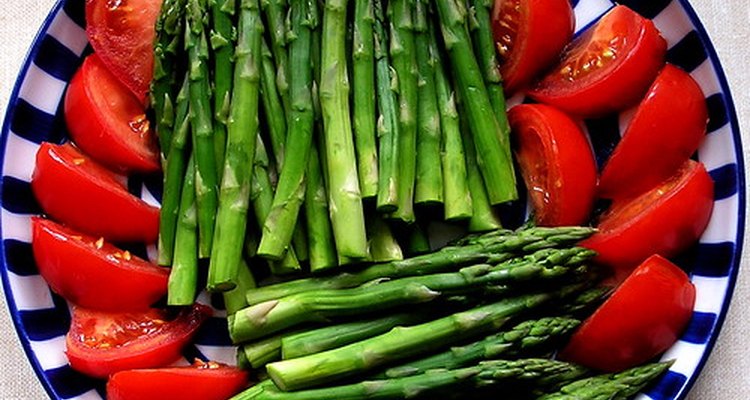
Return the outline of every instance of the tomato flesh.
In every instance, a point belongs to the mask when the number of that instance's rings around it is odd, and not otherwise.
[[[652,21],[642,17],[625,6],[620,5],[615,7],[606,14],[595,24],[574,40],[566,49],[559,64],[555,67],[532,88],[529,95],[537,101],[553,105],[572,114],[588,117],[599,116],[624,109],[640,100],[665,62],[666,42],[661,36]]]
[[[144,310],[166,294],[169,270],[158,267],[128,252],[119,249],[99,238],[88,236],[62,226],[48,219],[33,217],[32,222],[32,247],[35,260],[40,273],[53,290],[67,300],[77,305],[95,310],[127,311]]]
[[[651,190],[634,198],[613,202],[611,208],[601,216],[596,233],[579,244],[596,251],[595,261],[610,268],[616,283],[622,282],[634,268],[652,254],[657,254],[667,257],[675,256],[696,242],[708,224],[713,208],[713,182],[704,165],[689,159],[675,175]]]
[[[191,366],[149,369],[138,369],[119,372],[111,376],[107,384],[107,400],[158,400],[170,398],[176,398],[184,400],[224,400],[234,395],[248,385],[248,373],[237,368],[213,362],[202,362],[198,361]]]
[[[572,37],[575,23],[573,8],[568,0],[495,0],[492,20],[493,32],[501,64],[500,71],[503,78],[503,86],[506,92],[511,94],[525,87],[538,75],[554,63],[562,50]]]
[[[593,153],[584,134],[575,122],[568,116],[552,107],[540,104],[522,104],[511,109],[508,114],[515,145],[515,153],[533,206],[535,222],[539,225],[546,226],[575,225],[586,223],[591,215],[596,187],[596,166]]]
[[[190,340],[200,326],[211,314],[210,307],[196,304],[190,308],[182,310],[175,318],[170,319],[164,310],[153,309],[143,312],[112,313],[85,309],[80,307],[74,307],[70,330],[66,337],[66,353],[72,368],[93,377],[104,378],[116,372],[130,369],[163,367],[177,360],[180,356],[180,351]]]
[[[158,234],[159,209],[130,194],[121,179],[112,172],[92,160],[70,144],[58,145],[43,142],[37,153],[35,167],[32,177],[31,188],[43,211],[53,219],[67,226],[92,236],[101,237],[114,242],[155,242]]]
[[[637,195],[646,191],[673,175],[686,160],[697,150],[705,135],[708,118],[708,111],[702,90],[689,74],[674,66],[668,64],[661,71],[645,97],[638,107],[621,140],[604,166],[599,183],[599,195],[604,198],[615,199]]]
[[[64,104],[66,121],[72,140],[86,153],[101,163],[115,170],[126,172],[154,172],[160,169],[159,153],[154,132],[151,128],[143,105],[115,77],[104,65],[96,54],[88,56],[71,81],[67,91]]]
[[[153,74],[153,44],[155,37],[155,25],[161,6],[162,0],[86,0],[85,7],[87,36],[94,50],[101,58],[104,63],[122,83],[132,91],[141,102],[145,104],[146,97]]]
[[[614,372],[623,370],[643,363],[667,350],[679,337],[686,327],[691,317],[695,299],[695,288],[681,269],[659,255],[653,255],[644,261],[633,273],[593,315],[586,320],[572,336],[568,344],[559,354],[559,358],[583,365],[595,369]]]

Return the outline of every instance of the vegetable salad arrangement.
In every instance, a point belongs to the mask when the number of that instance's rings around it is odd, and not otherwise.
[[[575,38],[573,12],[569,0],[162,0],[86,0],[86,31],[93,49],[69,84],[64,106],[71,142],[40,146],[31,187],[45,214],[32,220],[34,258],[50,287],[73,305],[66,353],[73,369],[106,380],[108,399],[353,399],[442,398],[627,399],[639,392],[671,364],[653,361],[675,342],[690,320],[696,293],[685,272],[668,260],[693,245],[708,224],[713,202],[713,182],[702,164],[691,159],[705,134],[708,115],[702,90],[685,71],[665,63],[666,43],[652,22],[620,4]],[[237,346],[237,366],[196,359],[192,366],[172,365],[206,319],[218,311],[195,300],[203,289],[223,300],[229,336]],[[624,136],[599,168],[581,119],[627,111]],[[124,175],[163,173],[163,195],[158,206],[129,193]],[[517,230],[502,211],[525,206],[527,195],[532,216]],[[435,228],[463,232],[436,249],[427,233]],[[158,244],[152,261],[127,250],[130,244]]]

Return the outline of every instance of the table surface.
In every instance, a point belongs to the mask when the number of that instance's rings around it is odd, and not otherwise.
[[[745,251],[735,292],[729,312],[719,338],[706,366],[688,398],[692,400],[707,399],[722,400],[750,398],[750,353],[747,346],[747,335],[750,331],[750,319],[744,318],[743,310],[750,310],[750,278],[747,271],[750,258]],[[740,122],[744,144],[749,144],[750,86],[746,63],[750,54],[750,29],[746,26],[750,17],[750,10],[744,0],[692,0],[692,4],[706,28],[715,46],[728,78]],[[52,7],[54,0],[25,0],[18,2],[5,2],[0,12],[0,52],[4,59],[0,66],[0,110],[5,110],[12,87],[27,50],[43,19]],[[0,352],[4,359],[0,371],[0,399],[35,400],[46,398],[46,394],[27,361],[12,324],[4,297],[0,295]],[[747,234],[744,249],[750,249]]]

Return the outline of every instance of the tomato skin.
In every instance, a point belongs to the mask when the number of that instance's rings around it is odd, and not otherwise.
[[[585,223],[590,217],[592,211],[596,189],[597,171],[593,153],[584,134],[574,120],[555,108],[541,104],[523,104],[514,107],[507,113],[515,143],[515,153],[532,203],[536,224],[544,226],[577,225]]]
[[[116,175],[83,154],[69,143],[61,145],[43,143],[37,152],[35,169],[32,176],[31,189],[44,212],[55,220],[81,232],[115,242],[155,242],[158,235],[159,209],[148,204],[130,193]]]
[[[599,116],[624,109],[640,100],[665,62],[666,50],[666,42],[651,21],[642,17],[625,6],[619,5],[613,8],[594,25],[572,42],[563,53],[561,62],[556,66],[529,91],[529,95],[537,101],[553,105],[572,114],[584,117]],[[587,64],[596,66],[587,70],[582,67]]]
[[[697,150],[705,135],[708,118],[708,111],[702,90],[690,75],[677,67],[668,64],[661,71],[638,108],[623,137],[606,163],[600,177],[599,192],[600,197],[612,199],[627,197],[642,193],[671,176]]]
[[[166,293],[169,270],[152,264],[93,237],[81,234],[47,219],[32,217],[32,247],[35,260],[41,274],[53,290],[67,300],[77,305],[91,309],[109,311],[134,311],[147,309]]]
[[[86,26],[86,32],[90,43],[103,62],[123,84],[131,90],[144,105],[153,73],[153,44],[155,37],[155,26],[162,0],[86,0],[85,4]]]
[[[164,310],[152,309],[145,312],[111,313],[74,307],[70,329],[66,337],[66,354],[72,368],[87,375],[98,378],[105,378],[114,373],[130,369],[163,367],[179,359],[181,350],[190,340],[200,326],[211,314],[210,308],[196,303],[191,308],[183,309],[173,320],[167,320]]]
[[[679,337],[686,327],[691,317],[696,295],[695,288],[683,271],[666,259],[658,255],[653,255],[644,261],[633,273],[593,315],[583,322],[579,329],[573,334],[568,344],[559,354],[559,358],[592,368],[611,372],[620,371],[643,363],[667,350]]]
[[[186,400],[224,400],[234,395],[244,388],[248,382],[248,373],[237,368],[213,363],[201,363],[195,366],[149,369],[137,369],[118,372],[111,376],[106,387],[108,400],[159,400],[172,398]]]
[[[683,251],[696,242],[708,224],[713,207],[713,192],[714,184],[704,165],[689,159],[676,174],[658,186],[639,196],[629,199],[613,202],[612,207],[601,216],[596,233],[579,244],[596,251],[598,255],[593,260],[610,268],[614,276],[615,283],[623,281],[635,267],[652,254],[658,254],[664,257],[672,257]]]
[[[151,129],[143,106],[126,87],[121,84],[104,65],[95,53],[87,57],[70,82],[65,98],[64,105],[66,122],[72,139],[83,151],[101,163],[115,170],[123,172],[154,172],[160,170],[159,153],[154,133]]]
[[[493,32],[499,50],[501,61],[500,71],[503,78],[503,87],[507,93],[511,94],[525,87],[538,75],[554,63],[565,46],[572,39],[575,23],[575,17],[569,0],[495,0],[492,17]]]

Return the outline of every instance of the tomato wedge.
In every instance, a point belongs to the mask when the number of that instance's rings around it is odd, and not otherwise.
[[[154,132],[150,128],[149,120],[146,116],[144,107],[128,89],[120,83],[104,65],[95,53],[87,57],[70,82],[64,101],[66,123],[73,141],[86,153],[101,163],[113,169],[124,172],[154,172],[160,169],[159,153]]]
[[[169,270],[152,264],[117,248],[101,239],[78,233],[47,219],[35,217],[32,220],[32,245],[35,261],[41,274],[53,290],[67,300],[77,305],[92,309],[110,311],[130,311],[145,310],[166,293]]]
[[[581,116],[597,116],[624,109],[640,100],[665,62],[666,43],[653,23],[625,6],[620,5],[613,8],[596,23],[573,41],[566,49],[559,64],[555,67],[532,88],[529,95],[537,101],[553,105],[570,113]]]
[[[123,371],[116,373],[109,378],[106,389],[108,400],[162,400],[171,398],[185,400],[224,400],[234,395],[244,388],[248,382],[248,373],[237,368],[213,362],[202,362],[198,361],[191,366],[150,369],[139,369]]]
[[[199,327],[211,314],[210,307],[196,304],[190,308],[183,309],[176,317],[169,319],[166,311],[159,309],[151,309],[145,312],[110,313],[74,307],[70,329],[66,337],[66,353],[72,368],[93,377],[104,378],[116,372],[130,369],[163,367],[177,360],[180,356],[180,351],[190,340]]]
[[[559,353],[559,358],[592,368],[611,372],[620,371],[645,362],[667,350],[679,337],[686,327],[691,317],[696,295],[695,288],[683,271],[666,259],[654,254],[636,268],[633,272],[603,305],[598,308],[593,315],[583,322],[564,349]]]
[[[492,18],[493,32],[501,62],[500,72],[503,78],[503,87],[509,95],[529,84],[536,76],[548,68],[556,61],[566,44],[572,39],[575,23],[573,9],[569,0],[495,0]]]
[[[616,283],[623,281],[637,265],[653,254],[671,257],[679,253],[697,241],[707,225],[713,208],[713,181],[702,164],[689,159],[676,174],[658,186],[641,195],[628,200],[614,202],[609,210],[602,215],[598,225],[598,232],[579,244],[598,252],[594,260],[611,268]]]
[[[668,64],[661,71],[634,115],[621,140],[604,166],[599,183],[599,196],[611,199],[633,196],[642,193],[673,175],[686,160],[697,150],[705,135],[708,118],[708,111],[702,90],[690,75],[677,67]]]
[[[43,143],[37,152],[35,169],[32,176],[31,188],[43,211],[54,219],[72,228],[92,236],[103,237],[107,240],[117,242],[155,242],[158,234],[159,209],[148,204],[129,193],[121,180],[113,173],[86,156],[69,143],[61,145]]]
[[[532,203],[536,224],[544,226],[577,225],[585,223],[590,217],[592,211],[596,188],[597,170],[593,153],[584,134],[575,121],[562,112],[552,107],[540,104],[523,104],[514,107],[507,113],[515,143],[515,154]]]
[[[153,44],[155,37],[155,25],[161,6],[162,0],[86,0],[85,7],[87,37],[93,48],[105,64],[123,84],[128,87],[144,104],[153,72]]]

